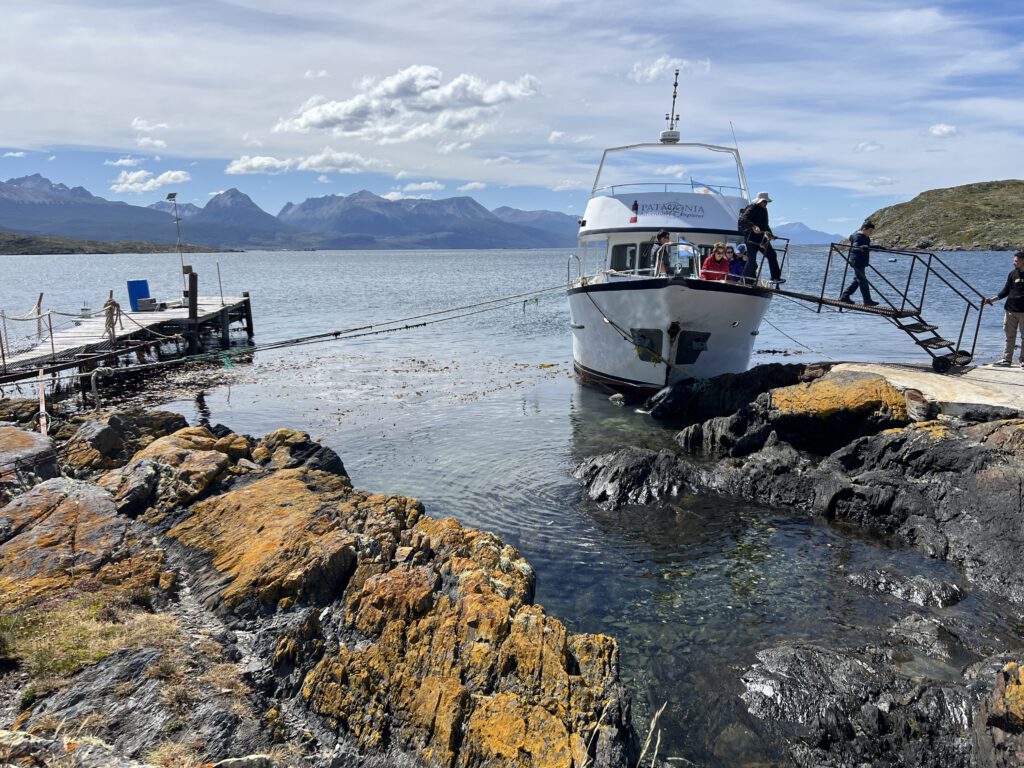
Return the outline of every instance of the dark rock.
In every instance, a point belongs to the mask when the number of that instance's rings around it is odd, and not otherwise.
[[[68,734],[61,737],[47,738],[20,731],[0,730],[0,755],[4,760],[4,765],[47,766],[60,766],[64,768],[152,768],[148,765],[128,759],[116,753],[115,749],[94,739],[80,739]]]
[[[872,592],[888,594],[902,600],[922,607],[927,606],[947,607],[956,603],[963,599],[964,593],[957,585],[918,574],[907,576],[891,570],[877,570],[869,572],[853,573],[848,575],[848,581]]]
[[[643,408],[654,418],[680,427],[731,414],[751,403],[760,395],[771,389],[792,385],[818,377],[828,369],[827,365],[817,364],[813,366],[771,363],[757,366],[745,372],[716,376],[709,380],[688,379],[663,389],[647,400]]]
[[[629,504],[642,504],[679,495],[687,485],[685,465],[678,456],[666,450],[658,452],[648,449],[628,448],[618,452],[588,459],[575,468],[572,475],[582,481],[592,499],[599,502],[607,502],[614,506]]]

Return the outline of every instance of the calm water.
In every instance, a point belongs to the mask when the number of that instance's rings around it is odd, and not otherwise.
[[[538,571],[538,601],[575,631],[612,633],[621,643],[622,674],[635,693],[635,725],[643,731],[652,711],[666,701],[662,755],[678,755],[702,766],[777,759],[777,748],[759,739],[737,698],[739,674],[761,648],[791,639],[841,645],[866,641],[912,610],[906,605],[870,598],[847,584],[848,571],[884,566],[957,578],[947,565],[786,512],[709,496],[687,496],[666,505],[610,512],[585,500],[569,472],[581,458],[629,445],[670,445],[671,435],[644,416],[610,404],[604,393],[579,386],[572,377],[568,312],[563,292],[403,332],[258,353],[253,361],[196,375],[175,373],[147,393],[150,401],[180,411],[193,423],[205,418],[256,435],[285,424],[306,430],[339,453],[358,487],[419,497],[431,515],[494,531],[519,548]],[[204,295],[217,294],[216,264],[220,264],[225,295],[252,292],[258,343],[431,312],[564,283],[568,250],[551,251],[311,252],[189,255]],[[178,256],[98,256],[0,257],[0,308],[23,314],[44,290],[44,306],[68,310],[101,305],[109,288],[126,305],[125,280],[148,278],[154,296],[172,297],[180,290]],[[796,302],[775,299],[762,329],[754,362],[835,359],[929,362],[903,334],[881,319],[828,311],[818,315]],[[943,255],[986,295],[999,290],[1012,263],[1009,254],[973,253]],[[974,594],[941,615],[1009,637],[998,601]],[[818,247],[794,248],[791,288],[819,292],[824,258]],[[994,359],[1001,350],[1001,308],[984,313],[977,359]],[[932,287],[936,310],[925,313],[956,337],[963,311]],[[888,273],[905,281],[906,260],[876,259]]]

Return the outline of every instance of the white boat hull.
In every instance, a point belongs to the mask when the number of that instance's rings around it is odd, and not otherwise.
[[[761,321],[769,306],[772,294],[766,290],[729,283],[685,278],[649,278],[576,284],[569,289],[574,365],[583,378],[597,380],[617,390],[647,395],[678,381],[693,377],[704,378],[747,370]]]

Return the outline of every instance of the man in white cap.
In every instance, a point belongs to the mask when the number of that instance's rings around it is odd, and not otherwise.
[[[769,263],[771,280],[779,284],[786,282],[781,276],[781,272],[776,253],[770,242],[775,237],[769,226],[767,204],[773,202],[767,192],[760,192],[741,213],[738,222],[738,228],[745,238],[748,255],[745,277],[755,277],[757,273],[757,251],[762,250]]]

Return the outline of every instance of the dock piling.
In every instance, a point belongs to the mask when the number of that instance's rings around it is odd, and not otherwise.
[[[189,354],[197,354],[199,345],[198,302],[198,274],[191,270],[188,274],[188,326]]]
[[[242,291],[243,303],[243,309],[246,326],[246,331],[248,339],[251,340],[254,338],[254,332],[253,319],[251,307],[250,295],[248,291]]]

